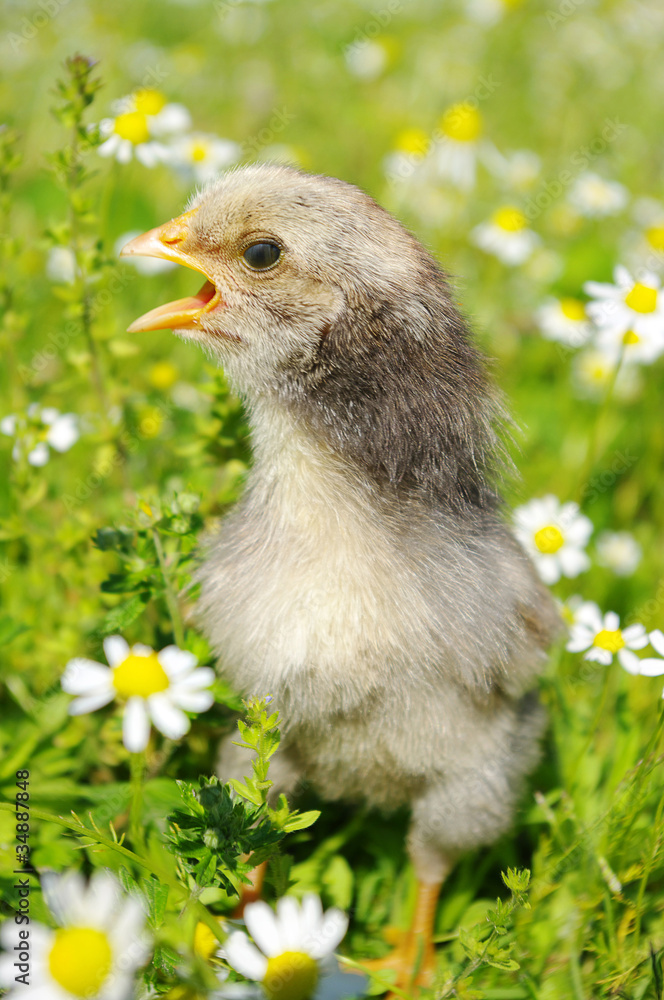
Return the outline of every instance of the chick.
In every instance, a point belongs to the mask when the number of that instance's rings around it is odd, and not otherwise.
[[[246,405],[255,457],[241,498],[210,545],[201,570],[200,620],[229,682],[244,695],[272,695],[281,713],[283,741],[272,776],[286,794],[305,779],[326,800],[354,800],[385,812],[408,804],[412,817],[407,847],[419,884],[413,924],[386,965],[395,966],[401,989],[431,981],[434,959],[431,938],[439,888],[460,854],[491,842],[509,828],[525,776],[536,760],[544,716],[533,689],[558,622],[554,605],[504,521],[496,486],[506,460],[499,433],[506,416],[439,266],[416,239],[365,193],[346,183],[272,164],[232,170],[195,195],[185,214],[131,242],[122,253],[163,257],[194,268],[208,279],[198,295],[157,308],[132,324],[130,332],[167,328],[200,345],[221,366]],[[222,753],[222,776],[242,776],[247,763],[229,742]]]

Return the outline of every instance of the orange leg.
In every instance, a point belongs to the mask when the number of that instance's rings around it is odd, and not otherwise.
[[[410,928],[402,932],[399,942],[393,951],[381,959],[367,961],[360,964],[372,971],[392,970],[397,972],[395,986],[407,992],[413,997],[417,996],[419,987],[432,985],[435,972],[435,950],[432,942],[436,909],[442,882],[430,883],[418,881],[416,904]],[[390,992],[388,999],[397,996]]]
[[[260,899],[262,894],[262,888],[266,872],[267,862],[263,862],[255,868],[248,874],[252,884],[242,886],[239,903],[230,915],[234,918],[241,918],[247,905]]]

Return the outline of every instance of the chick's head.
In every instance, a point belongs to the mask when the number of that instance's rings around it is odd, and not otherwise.
[[[217,179],[195,196],[184,214],[130,242],[121,253],[163,257],[200,271],[207,280],[197,295],[156,308],[131,324],[130,332],[169,328],[181,337],[197,341],[223,365],[241,390],[250,393],[281,383],[287,370],[306,371],[316,364],[321,342],[348,311],[367,311],[384,301],[413,294],[413,275],[423,268],[418,245],[387,212],[359,189],[336,179],[304,174],[290,168],[270,165],[236,169]]]

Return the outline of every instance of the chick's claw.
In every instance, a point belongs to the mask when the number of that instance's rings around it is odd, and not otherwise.
[[[436,970],[435,950],[431,941],[424,941],[421,935],[415,935],[411,930],[402,932],[402,938],[393,951],[381,958],[362,962],[362,967],[374,973],[395,972],[396,976],[392,985],[401,992],[397,993],[390,991],[387,995],[387,1000],[403,1000],[401,991],[407,993],[409,997],[418,997],[420,987],[432,987]]]

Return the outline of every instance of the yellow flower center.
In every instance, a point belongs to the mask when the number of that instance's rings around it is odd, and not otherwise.
[[[474,142],[482,132],[482,117],[477,109],[467,103],[461,103],[451,107],[446,111],[441,120],[441,128],[448,137],[459,142]]]
[[[492,217],[493,222],[499,227],[508,232],[517,232],[522,230],[527,227],[527,220],[524,214],[518,208],[511,206],[506,206],[497,210]]]
[[[575,619],[575,615],[573,610],[567,605],[563,605],[561,609],[561,615],[563,619],[566,623],[570,625],[574,624]]]
[[[630,329],[623,336],[622,341],[624,345],[633,345],[639,343],[641,338],[639,336],[635,331]]]
[[[112,951],[106,933],[87,927],[71,927],[57,930],[55,934],[55,941],[48,958],[50,974],[57,983],[67,992],[77,997],[92,997],[98,994],[110,972],[112,963]]]
[[[422,129],[416,128],[410,128],[404,130],[399,133],[396,139],[396,148],[401,152],[409,154],[414,154],[423,155],[427,152],[430,142],[429,136]]]
[[[553,554],[559,550],[564,544],[564,537],[559,528],[554,525],[548,525],[535,532],[534,539],[536,547],[544,554]]]
[[[194,931],[193,949],[195,953],[206,961],[208,961],[213,957],[220,946],[219,942],[209,927],[202,922],[198,922]]]
[[[606,380],[608,372],[607,368],[597,361],[596,363],[587,369],[587,374],[591,380],[598,383],[602,383]]]
[[[202,142],[195,142],[191,148],[191,157],[193,162],[200,162],[206,159],[208,155],[209,149],[208,145]]]
[[[563,314],[566,318],[575,321],[584,321],[586,318],[585,307],[582,301],[572,298],[563,298],[560,302],[560,307]]]
[[[625,303],[633,310],[640,313],[650,313],[656,310],[657,302],[657,289],[645,285],[641,283],[637,282],[631,290],[625,297]]]
[[[160,390],[166,390],[174,384],[178,376],[178,369],[170,361],[160,361],[153,365],[149,373],[149,380],[152,386]]]
[[[170,683],[167,675],[159,661],[156,653],[152,651],[148,656],[139,656],[131,653],[114,669],[112,678],[115,689],[120,696],[126,698],[134,696],[146,697],[150,695],[167,689]]]
[[[132,111],[117,116],[114,125],[114,131],[123,139],[129,140],[132,144],[136,145],[144,143],[148,141],[150,137],[145,114],[138,111]]]
[[[158,407],[147,407],[142,410],[139,423],[139,429],[142,436],[147,438],[151,438],[157,436],[161,429],[163,422],[163,413]]]
[[[608,651],[614,653],[625,647],[625,642],[620,629],[611,631],[605,630],[600,631],[594,638],[593,645]]]
[[[303,952],[288,951],[269,959],[266,973],[262,983],[269,1000],[309,1000],[313,994],[318,980],[318,969],[316,961]]]
[[[160,91],[150,88],[142,88],[135,91],[133,95],[134,108],[138,112],[144,115],[156,115],[162,110],[166,103],[166,99]]]
[[[664,251],[664,224],[651,227],[646,231],[646,237],[651,246],[658,251]]]

